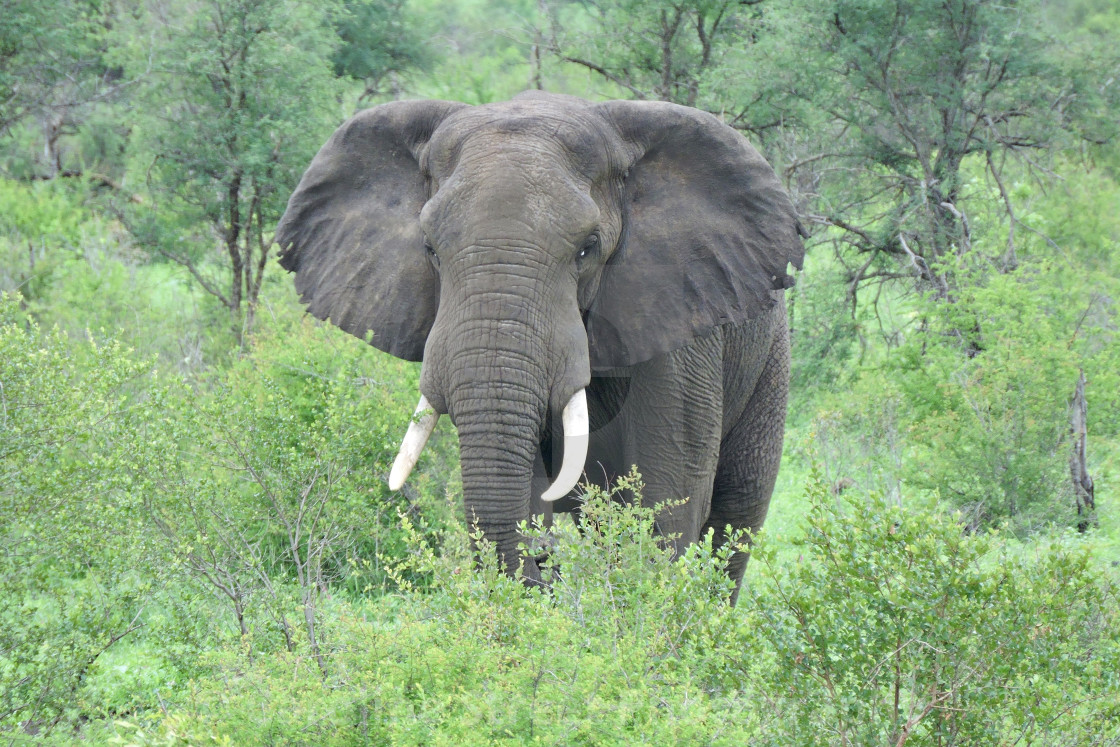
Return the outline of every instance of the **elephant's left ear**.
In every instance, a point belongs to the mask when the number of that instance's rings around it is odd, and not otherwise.
[[[787,266],[801,267],[803,257],[802,230],[790,200],[769,164],[740,134],[711,115],[697,110],[663,102],[613,101],[595,107],[621,136],[630,164],[622,189],[624,231],[620,244],[604,270],[599,292],[588,312],[587,324],[593,369],[632,365],[682,346],[724,324],[737,323],[759,316],[775,304],[776,292],[793,285]]]

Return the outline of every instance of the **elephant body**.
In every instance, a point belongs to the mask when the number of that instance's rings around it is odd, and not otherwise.
[[[571,489],[577,476],[605,485],[637,464],[644,478],[646,502],[684,501],[658,514],[657,529],[680,548],[711,528],[723,542],[725,527],[757,529],[765,517],[780,460],[789,376],[789,336],[783,294],[803,256],[800,224],[773,171],[739,134],[706,113],[661,102],[592,102],[533,92],[509,102],[473,107],[447,102],[394,102],[358,114],[337,130],[305,173],[276,232],[283,266],[292,271],[309,311],[399,357],[422,361],[420,409],[449,414],[458,429],[466,515],[495,545],[509,570],[539,580],[535,560],[518,554],[518,523],[539,514],[550,499],[560,511],[579,508]],[[390,484],[402,481],[413,463],[434,416],[411,428]],[[738,552],[729,571],[738,583],[747,555]]]

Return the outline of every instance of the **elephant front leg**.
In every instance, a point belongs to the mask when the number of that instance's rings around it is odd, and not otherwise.
[[[587,469],[591,480],[604,473],[611,477],[627,473],[632,465],[636,465],[645,485],[641,499],[646,506],[662,506],[656,517],[656,532],[671,540],[676,556],[697,539],[710,511],[713,483],[717,467],[723,412],[722,332],[718,330],[688,346],[626,370],[630,380],[624,401],[613,419],[593,439],[593,452],[606,455],[605,464],[588,462]]]

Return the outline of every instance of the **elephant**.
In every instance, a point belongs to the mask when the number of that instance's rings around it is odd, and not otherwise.
[[[390,488],[400,489],[440,415],[447,414],[458,430],[463,497],[467,519],[495,548],[507,572],[539,583],[539,559],[526,550],[520,525],[545,513],[578,510],[577,481],[603,484],[637,466],[644,481],[643,501],[656,508],[655,532],[678,554],[710,529],[721,544],[728,529],[756,531],[764,522],[780,463],[789,383],[789,331],[784,296],[804,258],[803,229],[775,172],[743,136],[711,114],[668,102],[595,101],[533,91],[503,102],[473,106],[449,101],[395,101],[364,110],[342,124],[316,154],[291,197],[276,232],[280,266],[295,274],[295,286],[309,312],[399,358],[421,362],[419,404],[390,476]],[[747,559],[746,548],[733,554],[728,570],[737,595]]]

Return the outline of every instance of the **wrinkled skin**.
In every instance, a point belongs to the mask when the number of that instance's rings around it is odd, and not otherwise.
[[[658,530],[681,548],[711,527],[721,539],[725,527],[757,529],[765,518],[779,464],[788,388],[789,344],[783,289],[789,286],[788,265],[800,266],[803,251],[794,210],[769,166],[742,137],[709,115],[667,103],[587,101],[531,92],[509,102],[474,107],[439,101],[395,102],[364,111],[341,126],[316,157],[292,197],[276,237],[309,311],[397,356],[423,362],[420,389],[437,412],[448,414],[459,431],[465,513],[495,545],[509,570],[539,579],[535,559],[519,557],[517,524],[541,512],[540,496],[559,467],[563,440],[559,414],[574,394],[586,387],[591,431],[585,470],[587,480],[603,484],[637,465],[646,483],[645,501],[686,500],[659,513]],[[740,552],[729,571],[738,583],[747,557]],[[570,496],[555,504],[562,512],[578,505]]]

